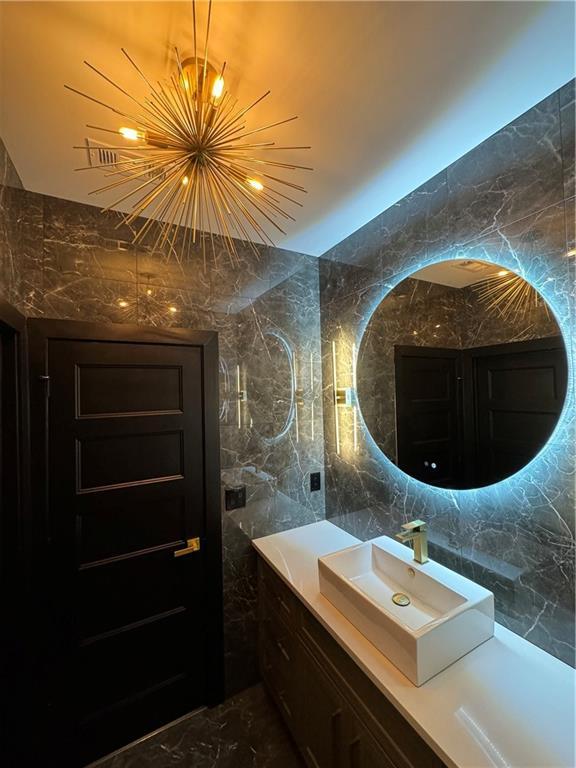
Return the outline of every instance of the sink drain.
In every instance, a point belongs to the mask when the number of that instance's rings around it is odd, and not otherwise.
[[[393,594],[392,600],[396,605],[404,607],[410,605],[411,601],[409,597],[406,594],[399,592]]]

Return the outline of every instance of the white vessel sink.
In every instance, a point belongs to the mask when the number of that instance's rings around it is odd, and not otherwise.
[[[433,561],[421,565],[414,561],[411,549],[385,536],[318,558],[320,592],[364,635],[415,684],[419,686],[491,637],[494,632],[494,600],[491,592]],[[409,604],[399,605],[392,598],[397,595],[396,600]]]

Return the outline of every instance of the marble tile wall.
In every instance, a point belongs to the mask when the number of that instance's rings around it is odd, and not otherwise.
[[[19,188],[23,188],[23,184],[7,150],[2,139],[0,137],[0,188],[6,186]]]
[[[219,332],[222,401],[220,438],[223,484],[247,486],[247,507],[223,514],[225,641],[227,692],[236,692],[257,681],[255,559],[250,543],[252,538],[324,518],[324,492],[309,493],[309,472],[323,470],[323,450],[318,259],[274,248],[260,248],[257,258],[248,247],[240,246],[238,263],[232,263],[222,248],[208,257],[206,270],[200,247],[181,263],[163,252],[154,252],[149,245],[132,245],[133,232],[121,223],[118,213],[102,214],[97,208],[31,193],[17,187],[13,174],[0,189],[0,295],[28,316],[215,330]],[[276,424],[269,423],[261,434],[249,418],[259,397],[272,401],[277,388],[273,370],[260,371],[251,352],[271,329],[287,340],[296,368],[296,386],[301,390],[290,424],[282,436],[271,441]],[[252,380],[249,399],[243,404],[240,426],[237,419],[236,366],[240,366],[242,381]],[[291,389],[292,381],[284,381],[278,386]]]
[[[574,354],[574,80],[557,91],[329,251],[321,258],[320,271],[327,518],[363,539],[396,532],[402,523],[419,516],[430,522],[433,557],[494,590],[499,621],[569,664],[574,665],[574,578],[575,574],[574,463],[574,397],[572,382],[562,421],[544,451],[517,475],[491,487],[469,491],[449,491],[422,485],[403,474],[382,455],[360,418],[355,422],[352,408],[339,408],[339,446],[336,437],[332,381],[332,341],[336,344],[338,386],[350,386],[353,350],[358,348],[370,316],[384,295],[414,270],[443,259],[484,259],[516,271],[537,287],[552,308],[564,335],[570,362]]]

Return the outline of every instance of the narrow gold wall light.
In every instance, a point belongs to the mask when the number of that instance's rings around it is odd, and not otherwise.
[[[340,436],[339,425],[338,402],[337,371],[337,366],[336,345],[335,341],[332,341],[332,357],[333,379],[334,416],[335,424],[335,431],[336,451],[339,456],[340,453]]]
[[[237,425],[240,430],[242,427],[242,403],[246,402],[247,398],[246,391],[241,388],[241,373],[239,363],[236,366],[236,380],[237,402]]]
[[[357,385],[357,350],[355,342],[352,346],[352,387],[353,409],[353,444],[354,452],[358,452],[358,408],[356,399]]]
[[[315,394],[314,381],[314,366],[313,353],[311,350],[310,355],[310,386],[311,408],[311,440],[314,441],[315,437],[315,427],[314,423],[315,415],[315,409],[314,398]]]

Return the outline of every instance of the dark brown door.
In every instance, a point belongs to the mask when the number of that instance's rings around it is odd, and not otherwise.
[[[217,419],[215,334],[174,333],[161,340],[147,332],[50,322],[37,324],[36,355],[32,381],[44,403],[45,534],[48,545],[49,615],[55,648],[47,670],[47,694],[61,745],[68,745],[74,764],[83,764],[195,708],[219,698],[221,654],[219,635],[221,592],[219,561]]]
[[[488,348],[471,350],[475,372],[477,448],[476,461],[478,486],[494,483],[519,470],[540,451],[556,426],[565,398],[567,375],[565,348],[560,337],[533,341],[500,345]]]
[[[459,350],[421,347],[395,346],[396,405],[398,466],[412,476],[424,482],[443,487],[457,488],[462,480],[461,468],[462,454],[461,393],[461,356]]]

